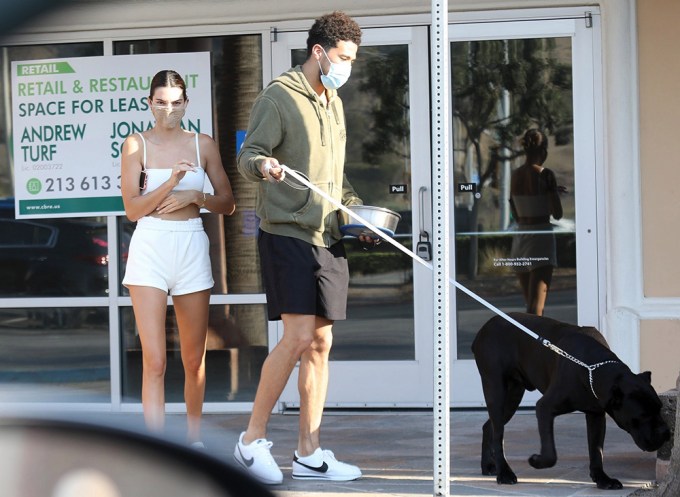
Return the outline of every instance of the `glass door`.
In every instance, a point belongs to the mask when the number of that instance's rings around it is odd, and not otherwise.
[[[572,19],[450,25],[452,131],[453,209],[456,277],[459,282],[504,312],[535,312],[537,300],[544,316],[582,325],[598,325],[600,295],[597,262],[597,162],[595,142],[596,107],[594,97],[594,33],[598,28],[597,19],[579,17]],[[455,406],[475,406],[483,402],[479,378],[470,348],[476,332],[494,314],[477,301],[457,290],[452,308],[456,313],[456,340],[453,340],[452,397]],[[527,191],[520,178],[530,165],[518,171],[527,161],[521,141],[526,131],[533,128],[542,130],[548,139],[547,159],[543,166],[554,172],[563,216],[545,213],[533,183]],[[532,404],[538,396],[525,395],[524,404]]]
[[[346,174],[365,204],[389,208],[402,215],[394,238],[411,250],[419,240],[421,233],[430,231],[430,223],[429,83],[427,61],[427,29],[406,27],[365,29],[350,81],[339,90],[345,109],[348,130]],[[387,242],[370,251],[363,251],[354,238],[346,237],[345,242],[351,272],[348,319],[335,324],[327,405],[348,407],[413,406],[431,405],[432,400],[432,360],[431,273]],[[272,74],[276,76],[306,59],[306,32],[277,33],[277,40],[272,43]],[[294,372],[281,398],[284,407],[298,407],[297,376]]]

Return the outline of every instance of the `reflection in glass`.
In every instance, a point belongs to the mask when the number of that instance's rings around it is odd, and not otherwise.
[[[541,128],[549,137],[548,158],[544,165],[554,171],[558,184],[567,189],[560,197],[564,213],[561,220],[550,219],[556,242],[557,262],[543,315],[568,322],[577,322],[576,287],[574,164],[571,48],[571,38],[548,38],[459,42],[451,43],[451,65],[453,120],[454,211],[456,240],[456,279],[465,286],[503,311],[525,311],[525,303],[513,264],[511,249],[518,226],[509,209],[511,172],[525,162],[520,140],[526,129]],[[477,331],[493,313],[458,290],[456,297],[459,359],[471,358],[470,344]]]
[[[123,41],[114,43],[114,55],[161,53],[175,53],[209,51],[211,55],[212,72],[213,136],[218,144],[223,164],[232,186],[237,206],[235,214],[231,216],[208,214],[202,215],[205,229],[211,241],[210,252],[215,283],[212,294],[263,293],[256,242],[257,222],[255,215],[255,193],[257,185],[242,178],[236,169],[237,133],[246,130],[251,107],[262,86],[262,62],[261,37],[257,35],[232,35],[227,36]],[[132,228],[127,221],[123,219],[120,231],[129,234]],[[128,290],[121,285],[119,289],[121,295],[128,295]],[[266,327],[266,321],[262,321],[261,326]],[[121,261],[123,272],[125,261]],[[187,94],[191,100],[190,88]]]
[[[104,217],[43,219],[14,219],[14,203],[0,204],[0,297],[39,296],[106,296],[108,292],[108,241],[106,221]]]
[[[111,402],[110,380],[109,325],[107,308],[74,308],[57,307],[53,308],[0,308],[0,402]]]
[[[260,325],[266,318],[266,311],[264,305],[211,305],[210,310],[206,359],[206,402],[253,402],[262,364],[268,352],[267,328]],[[122,393],[124,402],[141,402],[142,359],[141,344],[136,327],[132,307],[127,307],[120,310],[123,364],[122,369]],[[184,402],[184,375],[180,352],[178,330],[172,306],[168,306],[166,322],[166,336],[167,366],[165,378],[166,386],[166,402]]]
[[[402,217],[397,227],[395,239],[411,249],[411,207],[410,184],[411,180],[408,51],[408,45],[386,45],[382,46],[363,46],[354,64],[350,79],[339,91],[345,110],[347,126],[346,175],[365,204],[387,208],[398,212]],[[344,241],[348,256],[350,279],[347,320],[335,322],[331,360],[413,360],[415,356],[413,282],[413,272],[410,258],[386,242],[371,251],[364,251],[353,237],[346,237]],[[292,65],[301,64],[306,59],[306,50],[293,50]],[[389,185],[404,185],[403,193],[391,193]]]

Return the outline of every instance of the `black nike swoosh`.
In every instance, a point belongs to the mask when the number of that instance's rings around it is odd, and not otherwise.
[[[326,462],[323,462],[322,466],[316,467],[311,466],[303,463],[297,459],[296,458],[296,463],[301,465],[310,470],[320,473],[326,473],[328,470],[328,466]]]
[[[253,465],[254,461],[254,457],[252,457],[249,459],[245,458],[240,448],[241,447],[237,445],[237,449],[243,462],[245,463],[246,467],[249,467]]]

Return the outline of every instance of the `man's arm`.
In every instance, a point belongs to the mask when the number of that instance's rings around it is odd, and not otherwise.
[[[251,112],[246,138],[237,158],[237,167],[240,173],[247,179],[255,182],[263,180],[262,165],[266,159],[272,157],[273,149],[282,141],[282,120],[275,104],[269,97],[261,96],[256,99]]]

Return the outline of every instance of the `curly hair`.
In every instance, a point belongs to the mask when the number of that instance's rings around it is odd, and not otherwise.
[[[186,85],[182,77],[174,70],[160,70],[153,78],[150,84],[150,93],[149,98],[152,99],[156,89],[159,87],[178,87],[182,89],[182,95],[185,100],[187,100]]]
[[[350,17],[343,12],[339,11],[334,12],[317,18],[308,33],[307,44],[307,58],[311,55],[313,46],[319,44],[326,50],[336,47],[339,41],[350,41],[354,43],[358,46],[361,42],[361,30],[358,24]]]

